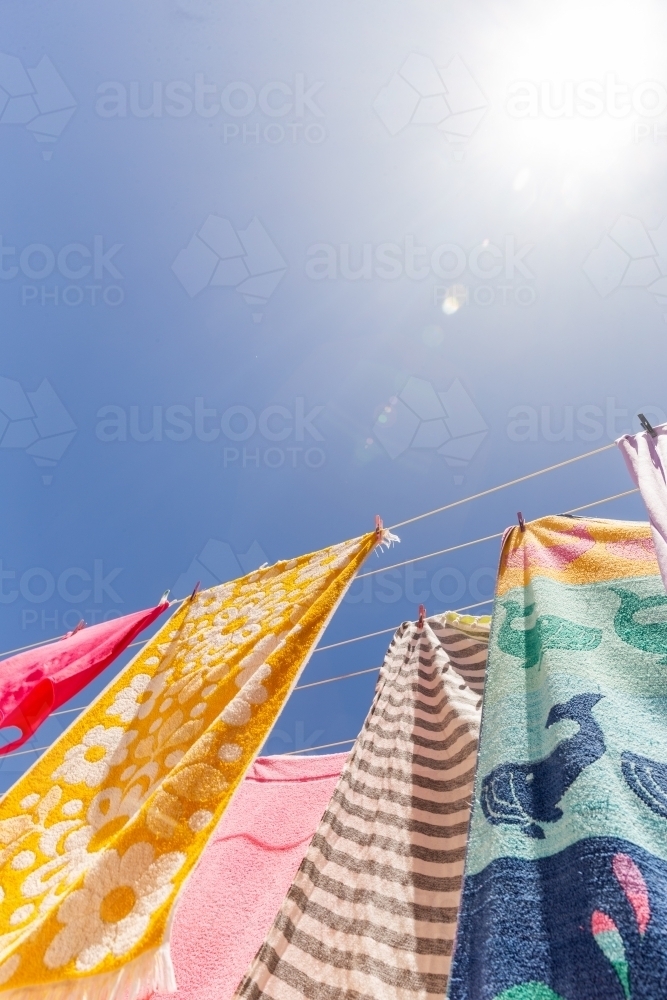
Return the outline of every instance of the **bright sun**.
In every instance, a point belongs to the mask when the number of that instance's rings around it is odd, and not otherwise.
[[[545,11],[543,6],[524,11],[515,23],[510,42],[497,56],[508,85],[504,99],[506,113],[513,124],[512,139],[534,163],[535,157],[556,158],[561,165],[575,168],[604,169],[620,146],[643,139],[660,122],[667,126],[667,69],[660,43],[666,11],[650,0],[597,2],[565,2]]]

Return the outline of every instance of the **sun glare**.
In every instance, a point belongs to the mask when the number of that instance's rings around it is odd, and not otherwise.
[[[508,88],[504,97],[507,116],[516,123],[512,139],[532,158],[555,157],[565,166],[604,170],[621,143],[640,141],[667,113],[667,75],[659,43],[662,32],[657,29],[665,16],[654,3],[617,2],[613,3],[568,3],[551,8],[548,13],[538,7],[527,18],[524,11],[512,43],[499,54]]]

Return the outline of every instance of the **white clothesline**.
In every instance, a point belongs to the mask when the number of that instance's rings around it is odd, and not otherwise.
[[[319,647],[313,652],[334,648],[364,639],[383,634],[394,633],[401,623],[388,628],[350,639],[324,647]],[[371,672],[381,667],[374,667],[366,670],[359,671],[295,686],[294,691],[301,690],[310,687],[345,679],[349,677]],[[82,711],[90,706],[87,704],[82,706],[58,711],[50,714],[48,718],[71,714]],[[458,614],[463,611],[493,603],[493,598],[457,609],[451,613]],[[433,617],[448,613],[447,610],[428,617]],[[8,753],[7,757],[12,756]]]
[[[463,504],[517,484],[590,457],[615,447],[615,442],[612,443],[536,471],[475,494],[392,525],[388,530],[392,530],[402,527],[438,513],[448,510]]]
[[[399,567],[430,558],[497,538],[502,536],[503,532],[496,533],[423,555],[414,557],[399,563],[376,569],[364,574],[358,574],[354,579],[361,579],[373,575],[386,572]],[[567,515],[581,511],[639,492],[638,488],[635,488],[562,512]],[[494,488],[485,492],[493,492],[520,481],[526,478],[530,478],[551,470],[605,450],[610,446],[605,447],[559,464],[510,482]],[[0,653],[0,657],[4,658],[26,650],[50,644],[59,641],[64,636],[59,636],[5,651]],[[446,507],[440,508],[420,516],[425,517],[461,503],[474,499],[485,494],[481,493],[464,499]],[[126,649],[136,648],[145,644],[146,640],[139,640],[128,645]],[[170,606],[177,606],[189,598],[185,597],[170,602]],[[332,645],[316,648],[315,652],[334,647]],[[351,642],[366,636],[352,638],[345,642]],[[372,636],[383,632],[371,633]],[[456,610],[467,610],[465,608]],[[411,520],[418,520],[418,517]],[[470,605],[469,608],[477,605]],[[332,644],[341,645],[344,643]]]
[[[441,554],[500,537],[505,532],[500,532],[422,556],[363,574],[357,575],[357,579],[383,572]],[[379,671],[380,666],[361,670],[318,681],[296,686],[295,691],[343,680],[352,677]],[[397,625],[391,627],[316,648],[313,653],[335,648],[376,636],[396,631]],[[514,480],[486,492],[492,492],[513,484],[582,459],[606,450],[609,446],[604,447],[539,471],[531,474],[518,480]],[[635,488],[568,510],[563,514],[572,514],[596,506],[639,492],[637,488]],[[45,746],[23,750],[0,756],[0,760],[27,754],[41,752],[49,747]],[[475,499],[485,493],[474,495],[456,503],[427,513],[402,524],[408,523],[441,511],[465,501]],[[4,656],[57,641],[58,637],[42,643],[37,643],[16,649],[0,655]],[[85,705],[75,708],[67,709],[54,713],[50,717],[73,714],[84,710],[89,706]],[[454,614],[492,603],[492,599],[483,601],[454,610]],[[346,740],[339,743],[324,745],[308,749],[324,749],[331,746],[354,742],[354,740]],[[149,640],[139,640],[138,642],[130,644],[127,649],[142,646]],[[303,751],[291,751],[284,755],[307,752]],[[171,603],[173,604],[182,603],[186,598]],[[401,525],[393,525],[397,527]]]
[[[354,738],[311,747],[304,748],[299,750],[287,751],[281,754],[275,755],[276,756],[286,756],[312,752],[316,750],[327,749],[333,747],[340,746],[356,742],[357,737]]]

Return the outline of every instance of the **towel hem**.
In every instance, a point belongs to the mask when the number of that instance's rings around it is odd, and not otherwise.
[[[144,1000],[154,992],[175,993],[177,986],[168,942],[156,948],[147,951],[119,969],[106,973],[75,979],[67,979],[55,982],[0,989],[0,999],[5,1000],[73,1000],[116,1000],[121,997],[125,1000]]]

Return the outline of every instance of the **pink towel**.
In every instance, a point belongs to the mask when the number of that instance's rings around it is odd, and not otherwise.
[[[171,936],[171,950],[178,987],[177,994],[154,994],[154,1000],[229,1000],[268,933],[332,795],[348,755],[343,753],[308,757],[258,757],[211,838],[199,864],[188,881],[176,911]]]
[[[166,601],[155,607],[75,631],[55,642],[29,650],[0,662],[0,724],[3,728],[16,727],[23,733],[20,737],[0,748],[0,754],[5,754],[20,746],[32,736],[49,714],[66,702],[102,672],[128,645],[137,635],[157,618],[169,605]]]
[[[653,428],[655,432],[655,438],[647,432],[642,432],[635,435],[624,435],[615,442],[622,453],[631,477],[639,489],[649,516],[655,550],[663,582],[667,589],[667,423]]]

